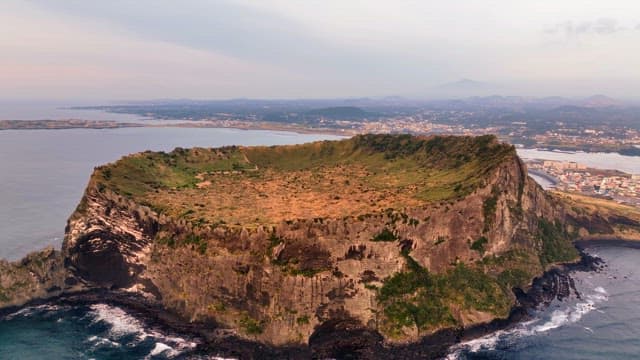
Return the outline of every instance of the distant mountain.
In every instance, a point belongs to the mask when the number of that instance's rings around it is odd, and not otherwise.
[[[509,96],[492,95],[490,96],[477,96],[461,97],[457,98],[451,97],[440,100],[431,101],[430,104],[435,104],[442,108],[465,109],[483,108],[486,109],[490,108],[515,109],[534,109],[545,110],[558,109],[563,111],[568,108],[575,109],[582,109],[587,110],[592,109],[614,107],[624,107],[629,105],[615,99],[602,95],[596,95],[585,98],[568,98],[557,96],[538,98],[539,97]]]

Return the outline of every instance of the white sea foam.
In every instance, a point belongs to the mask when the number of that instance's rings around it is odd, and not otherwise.
[[[58,305],[50,305],[47,304],[43,305],[28,307],[19,310],[6,316],[6,320],[10,320],[16,317],[28,317],[33,315],[37,313],[50,312],[55,312],[64,308]]]
[[[446,359],[450,360],[459,359],[464,352],[478,352],[484,350],[494,350],[500,342],[511,342],[518,338],[532,336],[537,334],[541,334],[568,324],[576,323],[586,314],[597,309],[595,304],[608,300],[608,295],[605,289],[601,287],[596,287],[593,293],[587,295],[580,301],[561,310],[554,310],[547,321],[542,323],[542,319],[536,319],[528,322],[522,323],[511,329],[498,331],[483,337],[460,343],[452,347],[449,354]],[[584,328],[589,331],[594,332],[589,328]]]
[[[95,304],[90,307],[92,311],[91,312],[94,317],[94,322],[104,322],[110,325],[109,335],[115,338],[120,338],[127,335],[136,334],[140,340],[144,340],[147,335],[141,322],[136,319],[118,307],[114,307],[104,304]]]
[[[93,348],[106,347],[112,347],[116,348],[121,346],[120,344],[116,342],[109,339],[93,335],[95,336],[88,337],[87,342],[91,343]]]
[[[181,352],[176,350],[170,346],[161,342],[157,342],[154,347],[145,359],[150,359],[155,356],[163,355],[168,358],[172,358],[180,354]]]
[[[137,343],[144,341],[150,338],[157,341],[154,348],[147,357],[157,356],[161,354],[167,357],[174,357],[187,350],[193,349],[197,346],[196,342],[180,337],[163,334],[160,330],[146,328],[144,324],[121,308],[104,304],[96,304],[91,306],[91,310],[90,314],[93,318],[94,323],[102,322],[109,325],[108,337],[112,340],[117,341],[126,336],[134,335]]]

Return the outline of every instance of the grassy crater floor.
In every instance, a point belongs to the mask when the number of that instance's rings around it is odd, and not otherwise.
[[[513,147],[499,142],[492,136],[470,137],[437,136],[420,138],[407,135],[364,135],[340,141],[325,141],[291,146],[176,149],[170,153],[148,152],[128,156],[114,163],[97,168],[93,178],[99,190],[109,189],[174,218],[181,218],[202,224],[240,224],[244,226],[255,224],[272,224],[289,219],[355,216],[384,210],[464,197],[486,181],[486,175],[507,157],[516,155]]]

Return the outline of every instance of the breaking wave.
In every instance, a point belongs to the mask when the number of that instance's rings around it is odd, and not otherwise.
[[[101,343],[107,346],[112,346],[115,344],[122,345],[122,341],[128,346],[130,346],[150,341],[155,342],[152,349],[144,359],[154,359],[159,357],[166,358],[173,358],[189,350],[193,350],[197,346],[196,342],[181,337],[168,335],[164,334],[158,330],[146,327],[143,323],[119,307],[105,304],[96,304],[90,306],[90,310],[87,315],[92,318],[92,323],[107,325],[108,329],[104,338]]]
[[[45,316],[49,314],[52,315],[57,312],[61,311],[69,307],[65,307],[57,305],[50,305],[46,304],[44,305],[34,306],[23,308],[19,310],[4,317],[5,320],[10,320],[14,319],[18,317],[28,317],[36,315],[43,315]]]
[[[509,329],[497,331],[493,333],[480,338],[467,341],[452,346],[446,360],[464,359],[466,354],[471,354],[480,352],[513,347],[520,339],[546,333],[551,330],[570,324],[576,323],[585,315],[594,310],[597,310],[597,304],[608,300],[608,292],[603,288],[599,286],[592,290],[590,294],[584,296],[573,304],[569,304],[562,309],[554,310],[548,315],[540,313],[541,317],[530,321],[521,323]],[[589,328],[584,329],[588,332],[594,332]]]

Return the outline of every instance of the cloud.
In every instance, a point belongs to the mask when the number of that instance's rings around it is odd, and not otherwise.
[[[319,44],[308,37],[303,25],[275,15],[248,7],[225,2],[214,3],[203,0],[194,0],[181,3],[178,7],[173,1],[163,0],[145,0],[131,1],[117,0],[105,2],[90,2],[74,0],[60,2],[41,0],[31,0],[31,2],[47,9],[82,18],[93,18],[116,26],[146,40],[161,41],[199,49],[225,53],[231,56],[247,58],[258,58],[264,61],[271,61],[300,56],[311,49],[310,42],[323,49],[324,44]],[[298,52],[291,50],[296,46],[304,51]]]
[[[415,71],[420,71],[425,79],[438,74],[449,66],[449,59],[435,58],[425,50],[411,58],[404,55],[407,49],[393,44],[383,47],[367,47],[364,41],[343,43],[339,34],[334,37],[324,36],[302,19],[284,15],[268,8],[235,1],[184,0],[178,7],[174,0],[115,0],[89,3],[85,0],[70,0],[62,2],[45,0],[29,0],[29,4],[34,4],[67,22],[73,22],[79,19],[93,21],[126,33],[131,37],[144,41],[164,42],[256,63],[264,64],[297,73],[304,77],[325,79],[331,77],[343,82],[356,82],[369,81],[374,76],[380,79],[403,76],[409,79],[415,78]],[[409,66],[415,70],[410,76],[409,71],[399,72],[395,69]],[[421,49],[426,49],[427,45],[420,43]]]
[[[640,53],[627,51],[640,31],[635,29],[639,21],[640,0],[606,12],[592,0],[586,5],[583,0],[521,2],[505,0],[475,1],[432,2],[371,0],[366,2],[262,0],[135,0],[88,1],[84,0],[0,0],[0,32],[11,36],[0,36],[0,97],[22,86],[24,97],[61,92],[59,84],[68,84],[67,96],[88,94],[83,84],[106,96],[138,98],[161,97],[318,97],[396,95],[421,96],[436,84],[464,77],[485,79],[490,82],[501,83],[523,79],[586,77],[615,73],[621,78],[640,78]],[[594,46],[565,46],[569,43],[584,43],[580,37],[598,44]],[[541,39],[541,24],[553,25],[545,30],[550,34]],[[39,84],[49,86],[40,92]],[[568,59],[559,65],[558,59]]]
[[[556,24],[543,30],[547,34],[556,35],[575,36],[591,34],[602,35],[609,35],[628,30],[626,27],[619,25],[619,23],[616,19],[608,18],[600,18],[595,20],[578,22],[568,21]]]

